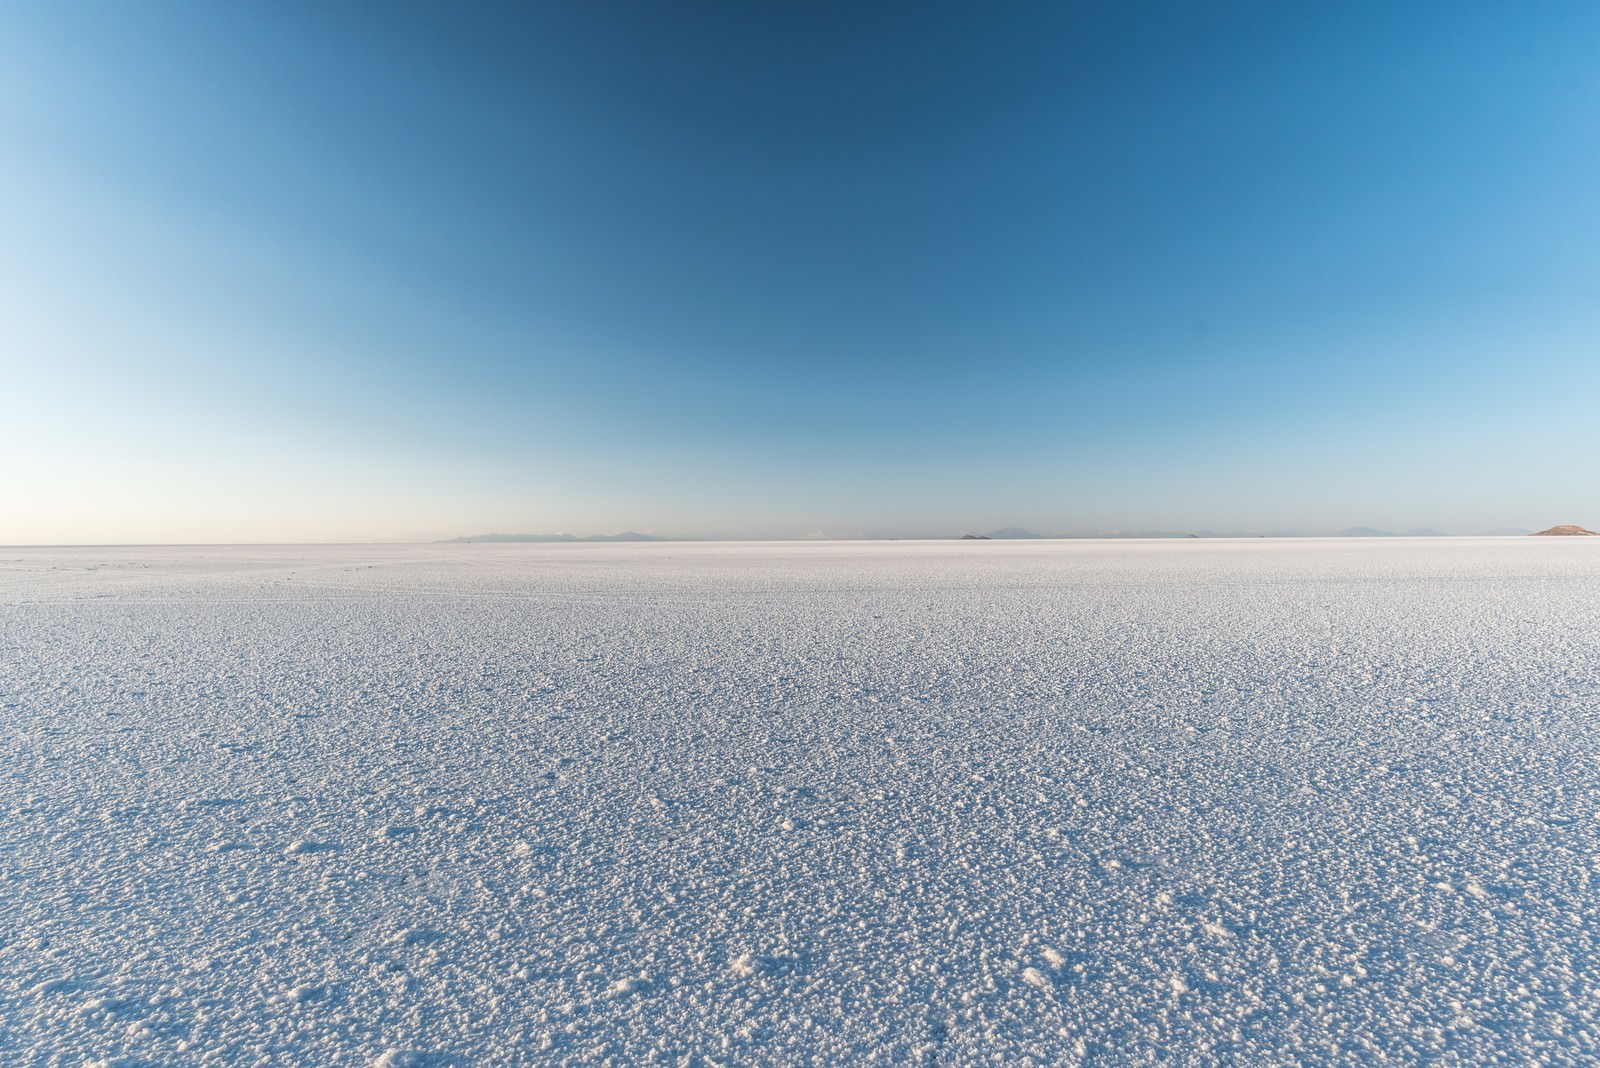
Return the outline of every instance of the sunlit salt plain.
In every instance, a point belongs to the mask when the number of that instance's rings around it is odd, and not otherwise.
[[[693,1064],[1022,1062],[1069,1063],[1583,1062],[1600,1057],[1600,545],[1584,540],[518,545],[0,550],[0,1063],[497,1065],[539,1061]]]

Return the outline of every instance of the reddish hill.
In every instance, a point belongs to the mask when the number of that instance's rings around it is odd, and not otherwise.
[[[1530,536],[1600,536],[1600,532],[1589,530],[1576,525],[1557,525],[1538,532]]]

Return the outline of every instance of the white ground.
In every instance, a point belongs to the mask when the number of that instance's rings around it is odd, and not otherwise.
[[[541,1060],[635,1063],[1085,1063],[1578,1062],[1600,1058],[1600,541],[1522,540],[525,546],[0,550],[0,1064],[498,1065]]]

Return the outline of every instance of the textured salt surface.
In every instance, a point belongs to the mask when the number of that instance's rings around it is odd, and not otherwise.
[[[0,550],[0,1060],[7,1064],[504,1064],[538,1060],[691,1063],[915,1062],[1188,1063],[1591,1061],[1599,1056],[1600,544],[1527,541],[523,546]]]

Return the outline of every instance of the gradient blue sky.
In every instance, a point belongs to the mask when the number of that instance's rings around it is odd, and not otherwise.
[[[422,539],[488,531],[646,531],[747,536],[951,533],[1015,524],[1049,532],[1429,525],[1455,531],[1600,519],[1600,6],[1589,4],[484,4],[146,3],[0,3],[0,542]]]

